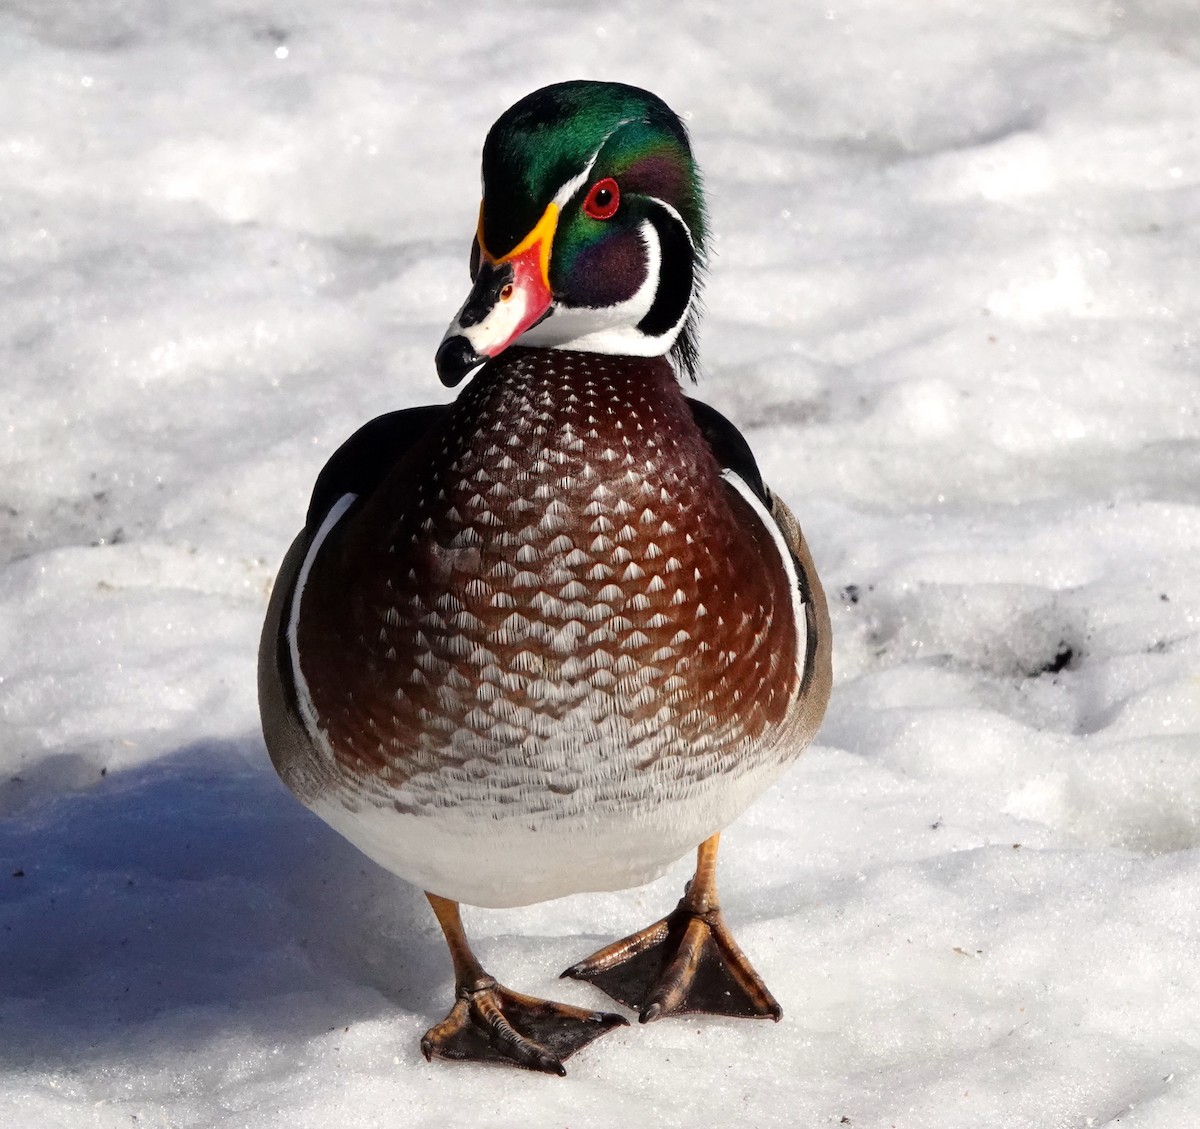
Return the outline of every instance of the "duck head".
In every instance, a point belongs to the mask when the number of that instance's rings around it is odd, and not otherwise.
[[[694,327],[705,248],[705,220],[700,182],[684,125],[660,98],[636,87],[607,82],[575,81],[545,87],[523,98],[500,117],[485,139],[482,164],[483,199],[470,262],[472,289],[437,350],[436,364],[442,383],[453,387],[478,365],[514,344],[644,356],[670,354],[680,368],[693,375],[696,361]]]

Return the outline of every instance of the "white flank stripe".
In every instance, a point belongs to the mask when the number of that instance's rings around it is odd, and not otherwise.
[[[297,631],[302,598],[311,568],[324,541],[358,495],[348,492],[339,498],[329,511],[311,542],[297,577],[291,599],[288,621],[287,636],[297,703],[301,717],[310,736],[319,747],[328,750],[328,741],[318,725],[310,692],[299,661]]]
[[[791,591],[793,615],[797,639],[797,670],[802,680],[805,673],[807,654],[807,631],[804,604],[795,562],[781,530],[760,499],[739,474],[729,468],[724,468],[720,474],[742,497],[753,510],[771,537],[777,549],[787,576]]]

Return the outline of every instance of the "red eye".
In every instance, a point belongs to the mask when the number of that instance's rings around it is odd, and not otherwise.
[[[618,209],[620,201],[620,194],[618,186],[615,180],[611,178],[605,178],[592,185],[583,204],[584,213],[597,220],[606,220],[611,218]]]

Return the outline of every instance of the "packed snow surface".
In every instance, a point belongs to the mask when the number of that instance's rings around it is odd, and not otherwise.
[[[968,2],[489,4],[387,0],[7,0],[0,26],[0,1123],[17,1127],[782,1126],[1183,1129],[1200,1124],[1200,385],[1200,16],[1191,0]],[[819,741],[723,838],[720,884],[731,927],[786,1009],[781,1025],[688,1017],[621,1029],[572,1058],[567,1079],[421,1059],[418,1038],[450,1006],[450,961],[422,895],[368,862],[295,802],[273,775],[258,731],[253,656],[269,587],[322,462],[359,423],[385,410],[444,398],[431,357],[465,292],[483,134],[504,107],[544,83],[583,75],[652,87],[690,122],[716,231],[698,392],[744,428],[770,481],[800,516],[834,605],[836,688]],[[674,905],[688,861],[652,887],[501,912],[465,911],[469,932],[489,969],[516,989],[601,1006],[605,998],[557,971]]]

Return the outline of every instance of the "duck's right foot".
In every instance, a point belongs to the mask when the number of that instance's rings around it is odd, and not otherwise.
[[[595,1039],[628,1021],[619,1015],[585,1009],[515,993],[488,977],[471,986],[459,987],[455,1004],[446,1018],[427,1031],[420,1044],[427,1061],[435,1055],[445,1058],[507,1064],[530,1070],[565,1075],[563,1061]]]

